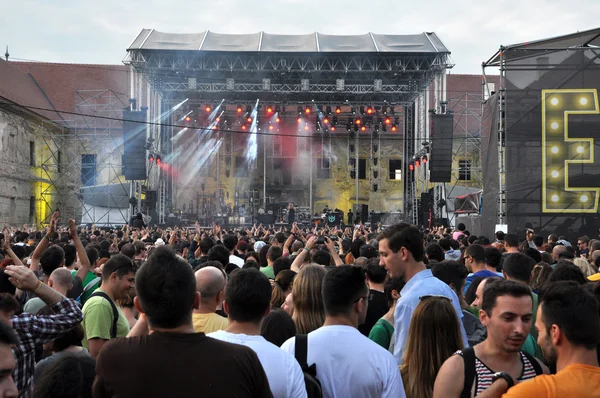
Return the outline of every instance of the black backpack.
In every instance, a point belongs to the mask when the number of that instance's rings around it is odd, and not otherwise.
[[[108,301],[110,304],[112,308],[113,312],[113,321],[111,327],[111,331],[110,333],[111,339],[117,337],[117,325],[119,317],[119,314],[117,308],[115,304],[106,293],[100,291],[96,291],[89,296],[91,297],[101,297]]]
[[[465,379],[463,390],[461,393],[460,398],[470,398],[472,389],[476,374],[476,360],[475,353],[473,347],[466,347],[460,354],[463,358],[464,361]],[[523,353],[526,357],[531,363],[537,376],[543,374],[543,370],[536,359],[528,353],[523,351]]]
[[[323,398],[321,384],[317,377],[316,363],[308,366],[307,361],[307,356],[308,342],[307,335],[303,334],[304,335],[297,335],[295,341],[295,357],[302,369],[304,376],[307,393],[308,398]]]

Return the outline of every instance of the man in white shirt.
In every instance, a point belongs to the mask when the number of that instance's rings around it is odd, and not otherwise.
[[[248,346],[255,351],[266,373],[272,393],[275,398],[306,398],[307,394],[305,385],[304,376],[299,364],[293,356],[263,338],[260,334],[262,322],[270,311],[270,304],[272,288],[270,282],[266,276],[254,269],[241,269],[233,274],[227,285],[224,309],[230,319],[227,329],[208,334],[209,337],[236,344]]]
[[[402,364],[404,351],[412,315],[422,296],[433,295],[446,297],[450,299],[457,314],[465,347],[469,345],[462,321],[463,315],[459,300],[455,292],[445,283],[433,276],[431,270],[427,269],[423,262],[424,256],[424,247],[421,232],[414,226],[404,223],[389,226],[379,237],[380,265],[386,268],[391,277],[404,279],[406,284],[400,293],[400,298],[397,302],[394,317],[395,336],[394,345],[394,355],[398,364]]]
[[[367,310],[369,289],[366,283],[365,273],[362,268],[354,266],[340,266],[330,270],[324,278],[322,291],[326,317],[324,326],[308,334],[307,365],[316,365],[316,377],[320,381],[324,398],[405,398],[405,392],[396,361],[389,352],[360,333],[357,328],[365,319]],[[281,345],[284,351],[295,354],[295,336]]]

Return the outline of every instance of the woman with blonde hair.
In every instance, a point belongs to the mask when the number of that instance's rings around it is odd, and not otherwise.
[[[598,271],[594,269],[594,266],[589,263],[586,259],[579,257],[573,259],[573,263],[581,270],[586,278],[596,273]]]
[[[325,314],[323,300],[321,291],[322,283],[326,273],[325,269],[321,265],[311,264],[303,267],[294,279],[292,290],[292,297],[294,308],[292,317],[295,322],[298,334],[307,334],[317,329],[323,325],[325,318]]]
[[[444,362],[457,351],[464,349],[458,317],[451,302],[448,298],[439,296],[424,296],[414,311],[411,322],[402,364],[400,370],[407,398],[431,398],[433,394],[434,383],[439,370]]]

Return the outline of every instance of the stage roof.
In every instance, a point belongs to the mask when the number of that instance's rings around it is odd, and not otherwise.
[[[412,54],[427,53],[450,53],[435,33],[431,32],[409,35],[386,35],[371,33],[359,35],[329,35],[316,32],[303,35],[281,35],[262,32],[250,34],[222,34],[209,31],[193,34],[180,34],[159,32],[153,29],[143,29],[127,50],[192,51],[233,52],[308,53],[314,52],[323,53],[408,53]]]
[[[548,53],[559,51],[582,49],[596,49],[600,48],[600,28],[594,29],[556,37],[506,46],[504,46],[483,65],[488,66],[499,66],[502,59],[508,62],[530,57],[539,56]]]

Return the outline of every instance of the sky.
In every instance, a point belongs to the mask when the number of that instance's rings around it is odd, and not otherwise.
[[[328,34],[361,34],[369,32],[384,34],[411,34],[425,32],[435,32],[450,51],[455,65],[451,73],[480,74],[482,62],[490,58],[501,46],[542,39],[599,27],[600,0],[423,0],[417,1],[395,0],[251,0],[162,0],[101,0],[21,1],[0,0],[0,54],[8,44],[11,58],[48,62],[104,64],[121,64],[127,49],[143,28],[151,28],[168,33],[195,33],[209,30],[219,33],[254,33],[260,31],[277,34],[304,34],[317,31]]]

